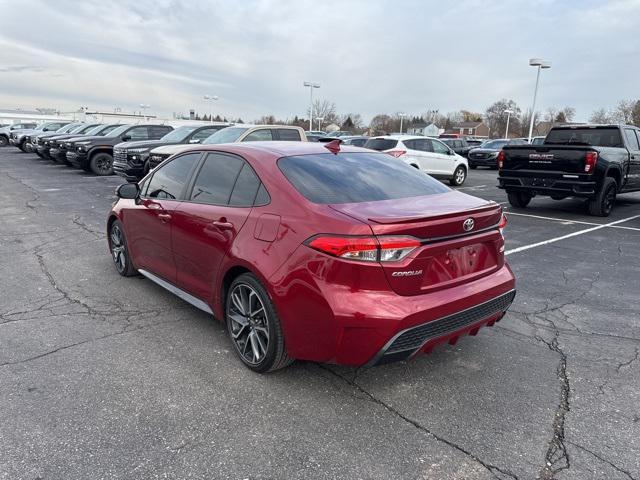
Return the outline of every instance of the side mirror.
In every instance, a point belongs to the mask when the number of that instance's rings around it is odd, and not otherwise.
[[[139,197],[140,191],[139,187],[137,183],[127,183],[119,185],[116,189],[115,193],[119,198],[124,199],[135,199]]]
[[[448,151],[448,155],[455,155],[455,151],[451,149]]]
[[[127,142],[127,141],[131,140],[131,136],[127,134],[126,134],[122,136],[121,139],[123,142]]]
[[[188,141],[190,142],[188,143],[193,144],[198,144],[200,143],[200,139],[192,139]]]

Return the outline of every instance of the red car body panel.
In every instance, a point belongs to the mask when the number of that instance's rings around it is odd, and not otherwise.
[[[227,274],[239,268],[253,272],[266,288],[278,312],[288,353],[292,358],[360,366],[371,361],[398,332],[466,310],[514,290],[515,278],[503,259],[504,240],[497,226],[502,216],[500,205],[453,191],[435,195],[374,202],[328,205],[311,203],[289,182],[277,165],[278,159],[286,156],[327,153],[322,144],[294,142],[257,142],[249,144],[198,146],[192,150],[229,152],[240,156],[251,165],[270,194],[269,205],[237,208],[175,201],[119,200],[114,206],[109,218],[119,218],[124,226],[134,265],[148,270],[205,302],[220,321],[224,318],[224,287]],[[351,261],[327,255],[306,245],[305,241],[318,234],[369,236],[382,235],[410,235],[425,241],[402,261],[388,263]],[[431,339],[414,352],[431,350],[436,343],[453,342],[461,335],[476,333],[479,327],[493,324],[505,313],[501,310]],[[471,217],[475,222],[474,233],[462,232],[462,222]],[[402,277],[393,273],[422,270],[422,275]],[[340,151],[372,153],[361,148],[342,146]]]

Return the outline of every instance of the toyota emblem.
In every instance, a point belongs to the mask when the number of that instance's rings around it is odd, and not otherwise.
[[[473,230],[474,226],[474,222],[473,218],[467,218],[463,223],[463,227],[464,231],[468,231],[466,232]]]

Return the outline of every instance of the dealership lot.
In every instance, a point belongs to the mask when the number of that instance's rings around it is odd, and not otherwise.
[[[640,282],[640,194],[621,195],[610,218],[588,217],[580,200],[534,199],[528,210],[508,211],[507,256],[518,280],[518,296],[508,315],[497,325],[411,362],[360,370],[301,362],[264,377],[249,372],[237,359],[220,324],[145,279],[122,279],[113,267],[106,243],[103,224],[119,178],[95,176],[6,148],[0,151],[0,251],[2,255],[0,318],[0,478],[449,478],[640,478],[640,327],[638,289]],[[496,188],[496,171],[473,170],[461,191],[506,204],[506,194]]]

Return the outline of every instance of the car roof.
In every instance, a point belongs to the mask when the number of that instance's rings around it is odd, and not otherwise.
[[[390,139],[404,141],[402,140],[419,139],[431,138],[433,137],[428,137],[417,135],[384,135],[382,136],[378,136],[372,137],[370,138],[379,139]]]
[[[222,144],[200,145],[181,145],[184,149],[180,149],[179,153],[190,151],[221,151],[241,154],[245,153],[250,154],[258,154],[263,153],[272,155],[278,158],[286,156],[293,156],[326,153],[331,153],[327,147],[328,143],[307,142],[295,141],[257,141],[255,142],[243,142]],[[340,152],[357,152],[378,153],[364,148],[347,145],[340,145]]]

